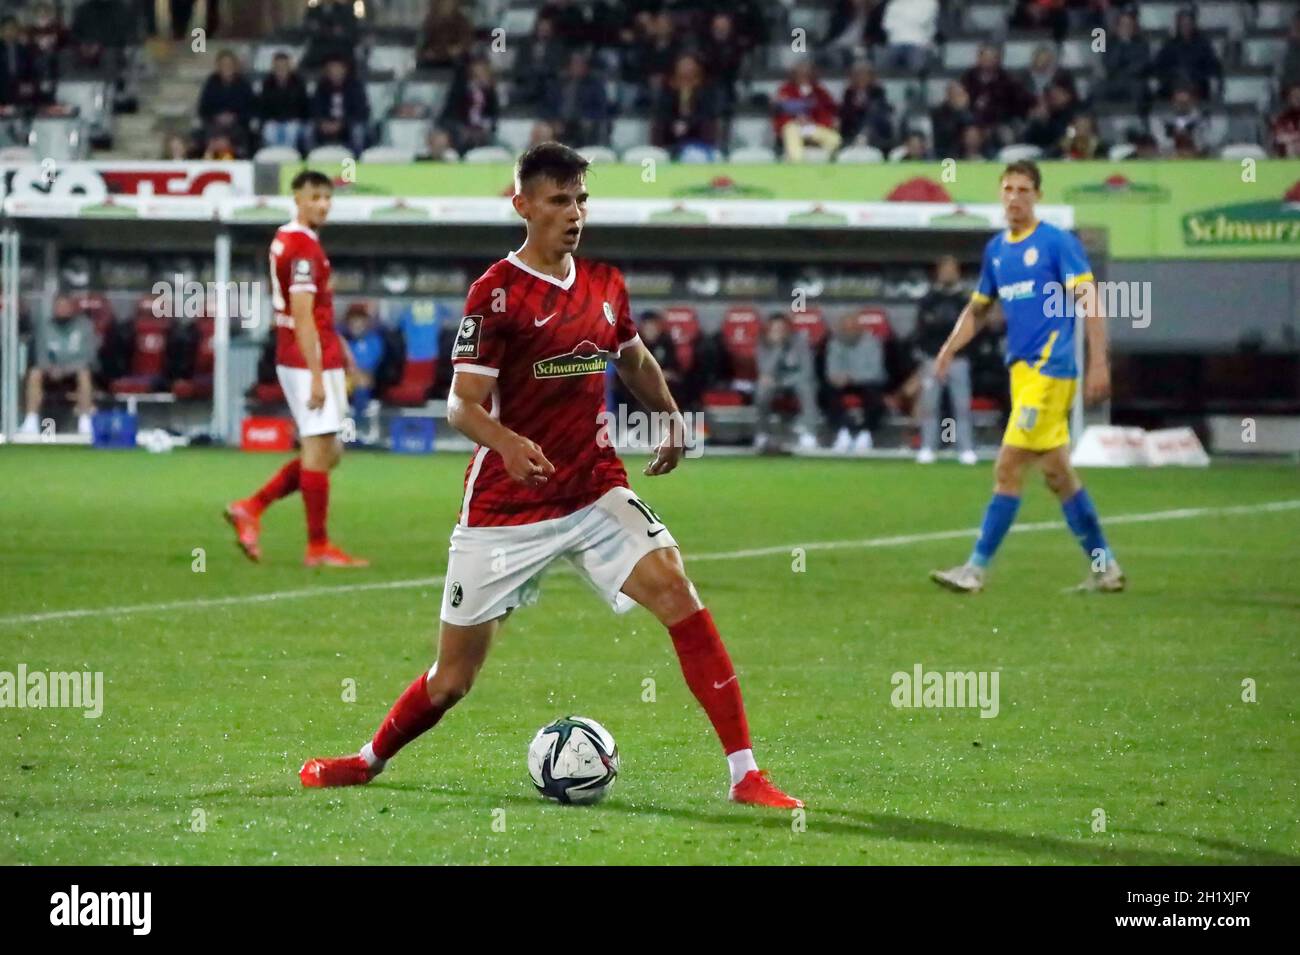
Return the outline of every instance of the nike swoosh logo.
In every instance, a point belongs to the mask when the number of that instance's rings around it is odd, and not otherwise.
[[[556,311],[547,316],[543,319],[539,319],[535,317],[534,321],[535,327],[541,327],[548,323],[559,311]]]
[[[647,531],[648,537],[652,537],[656,536],[666,530],[666,526],[656,531]]]
[[[738,675],[734,675],[726,681],[719,683],[715,682],[713,685],[714,689],[722,689],[730,683],[738,679]]]

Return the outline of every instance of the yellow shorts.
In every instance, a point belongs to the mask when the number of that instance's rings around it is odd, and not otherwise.
[[[1035,451],[1047,451],[1069,443],[1069,419],[1076,387],[1076,380],[1048,377],[1023,361],[1018,361],[1010,367],[1012,407],[1003,439],[1004,444]]]

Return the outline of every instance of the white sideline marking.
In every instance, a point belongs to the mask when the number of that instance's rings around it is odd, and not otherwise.
[[[0,617],[0,625],[20,625],[92,617],[111,617],[142,613],[198,609],[382,590],[440,586],[445,576],[439,576],[381,582],[370,582],[327,587],[313,587],[273,592],[112,607],[73,609]],[[972,537],[978,529],[962,529],[853,540],[798,543],[740,550],[687,555],[688,562],[732,560],[788,554],[797,546],[809,551],[852,549],[874,549]],[[1181,509],[1105,516],[1103,526],[1211,517],[1268,513],[1300,509],[1300,498],[1259,504]],[[1011,533],[1025,533],[1063,529],[1065,525],[1055,520],[1012,525]]]

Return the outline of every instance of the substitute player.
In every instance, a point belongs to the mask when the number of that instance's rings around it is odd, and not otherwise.
[[[338,436],[348,409],[345,367],[355,367],[349,350],[334,328],[331,268],[317,233],[328,217],[332,198],[332,182],[320,172],[305,169],[291,182],[297,212],[293,221],[279,228],[270,248],[270,274],[275,325],[277,376],[294,419],[301,448],[300,456],[284,466],[254,495],[226,506],[225,515],[236,531],[238,545],[251,560],[260,560],[260,516],[266,508],[279,499],[300,490],[305,506],[308,541],[304,563],[308,566],[365,567],[369,562],[348,555],[329,541],[327,526],[331,470],[338,465],[343,449]]]
[[[954,357],[974,336],[988,316],[995,295],[1001,300],[1007,328],[1007,359],[1011,374],[1012,408],[995,469],[995,490],[972,554],[965,564],[949,570],[932,572],[931,578],[945,588],[970,594],[983,589],[988,566],[1018,512],[1025,473],[1036,462],[1042,469],[1048,486],[1059,499],[1067,523],[1090,561],[1091,573],[1079,589],[1112,593],[1124,589],[1126,579],[1107,543],[1096,510],[1070,460],[1068,421],[1077,379],[1074,342],[1076,309],[1083,316],[1089,354],[1084,396],[1089,405],[1106,399],[1110,388],[1105,320],[1098,306],[1095,281],[1082,245],[1074,235],[1035,218],[1035,204],[1041,197],[1041,173],[1033,161],[1009,163],[1001,178],[1001,199],[1009,229],[986,244],[978,286],[936,359],[935,372],[942,381]]]
[[[629,489],[626,474],[612,446],[601,440],[606,361],[613,360],[623,383],[648,410],[672,417],[672,427],[643,473],[652,477],[673,471],[684,453],[685,428],[659,366],[637,335],[622,274],[608,265],[574,258],[587,214],[586,159],[570,148],[551,141],[528,150],[517,162],[514,208],[527,224],[525,245],[490,267],[470,288],[453,355],[455,372],[448,404],[448,422],[477,444],[467,470],[458,522],[451,535],[436,663],[400,696],[370,742],[357,755],[308,761],[299,773],[305,787],[368,783],[405,744],[431,728],[468,692],[507,616],[517,607],[536,601],[540,574],[558,559],[565,558],[611,607],[621,613],[639,602],[668,629],[686,680],[720,737],[730,770],[730,798],[738,802],[791,809],[803,804],[778,790],[755,764],[738,678],[712,618],[685,573],[675,539],[655,511]]]

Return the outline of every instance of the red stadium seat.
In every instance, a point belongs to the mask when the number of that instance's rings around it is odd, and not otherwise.
[[[802,333],[806,336],[811,348],[815,351],[821,348],[827,338],[828,330],[820,308],[809,308],[802,311],[790,311],[789,317],[794,330]]]
[[[761,316],[757,309],[747,306],[738,306],[728,309],[723,320],[722,329],[723,346],[730,360],[735,380],[752,381],[757,378],[756,355],[762,328]]]
[[[883,308],[873,307],[868,307],[857,312],[854,317],[863,330],[872,333],[882,340],[889,339],[894,335],[888,320],[887,313]]]
[[[91,320],[97,336],[102,340],[115,320],[115,316],[107,298],[103,293],[93,292],[83,292],[73,296],[77,309],[87,315]]]
[[[251,396],[256,403],[268,405],[285,403],[285,398],[281,386],[276,382],[256,384],[251,392]]]
[[[391,404],[406,406],[419,406],[425,404],[436,379],[437,359],[420,361],[406,360],[401,379],[382,394],[382,400]]]
[[[130,374],[111,383],[111,391],[115,394],[141,394],[157,391],[164,383],[166,372],[166,355],[168,334],[172,320],[163,318],[150,317],[137,317],[134,323],[134,349],[131,357]]]
[[[208,317],[195,319],[195,325],[199,333],[195,356],[193,378],[177,380],[173,385],[173,394],[179,399],[195,399],[211,397],[213,389],[215,319]]]
[[[689,373],[693,367],[695,359],[695,345],[701,333],[696,310],[686,306],[672,306],[664,310],[664,314],[670,336],[673,342],[679,365],[683,373]]]

